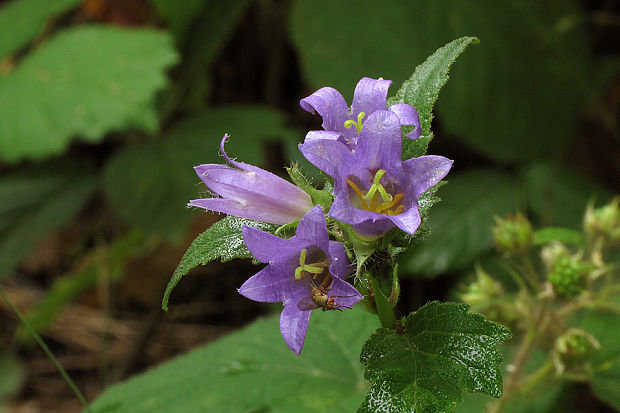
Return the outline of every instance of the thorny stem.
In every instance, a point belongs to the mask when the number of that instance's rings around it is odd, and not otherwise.
[[[546,298],[542,298],[537,309],[532,322],[522,341],[512,365],[510,375],[506,378],[503,395],[488,408],[488,413],[497,413],[501,411],[508,400],[516,395],[519,389],[519,377],[524,366],[532,349],[537,337],[537,333],[542,330],[545,323],[546,315]]]

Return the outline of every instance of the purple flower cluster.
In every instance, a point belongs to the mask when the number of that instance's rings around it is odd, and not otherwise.
[[[309,132],[299,147],[305,158],[334,179],[334,201],[328,214],[331,218],[351,226],[361,239],[377,239],[396,227],[410,234],[416,233],[421,221],[417,198],[442,179],[450,170],[453,161],[440,156],[424,156],[402,161],[402,125],[415,126],[405,138],[416,139],[421,135],[419,116],[415,108],[406,104],[397,104],[387,107],[386,101],[390,80],[364,78],[357,84],[350,111],[343,96],[333,88],[325,87],[300,101],[301,107],[312,113],[317,112],[322,116],[324,130]],[[192,200],[188,205],[249,219],[283,225],[299,221],[295,237],[284,239],[251,227],[243,227],[243,241],[255,258],[268,265],[242,285],[238,292],[252,300],[264,302],[282,302],[284,306],[280,321],[281,333],[288,347],[298,355],[302,350],[311,311],[315,309],[338,310],[351,307],[364,297],[345,280],[353,271],[342,242],[330,240],[323,210],[319,205],[314,206],[311,197],[298,187],[260,168],[230,159],[224,150],[227,134],[221,142],[221,151],[226,160],[236,168],[213,164],[201,165],[195,168],[199,177],[218,197]]]

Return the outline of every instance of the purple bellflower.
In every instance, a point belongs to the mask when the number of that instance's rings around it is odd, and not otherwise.
[[[321,207],[317,205],[302,218],[296,230],[296,235],[289,239],[283,239],[255,228],[244,226],[242,230],[245,244],[256,259],[264,263],[269,263],[265,268],[247,280],[239,289],[240,294],[255,301],[266,302],[282,302],[284,306],[280,320],[281,334],[288,347],[297,354],[301,352],[307,331],[310,315],[313,309],[334,310],[351,307],[363,298],[355,288],[344,280],[353,271],[342,243],[329,240],[325,219]]]
[[[422,156],[404,161],[401,160],[402,143],[401,132],[401,120],[394,112],[386,110],[375,110],[364,122],[356,147],[353,151],[339,140],[317,139],[307,141],[300,146],[300,150],[307,159],[320,169],[334,178],[334,193],[336,197],[329,213],[331,217],[348,224],[361,236],[372,239],[383,235],[395,226],[410,234],[414,234],[421,222],[417,200],[420,195],[436,184],[449,172],[453,161],[441,156]]]
[[[329,87],[323,87],[300,101],[301,108],[311,113],[319,112],[323,120],[323,131],[311,131],[306,135],[305,142],[318,139],[328,139],[341,141],[351,149],[355,147],[363,122],[373,113],[377,110],[389,110],[398,117],[400,125],[415,125],[414,130],[405,136],[411,139],[417,139],[421,133],[419,116],[415,108],[407,104],[394,104],[387,108],[386,102],[388,90],[392,82],[381,78],[375,79],[364,77],[358,83],[355,88],[353,101],[350,111],[344,98],[336,89]]]
[[[206,198],[191,200],[188,205],[239,217],[281,225],[287,224],[298,220],[309,210],[313,207],[311,197],[298,187],[283,179],[269,172],[257,167],[230,159],[223,148],[228,137],[227,133],[222,139],[220,146],[221,152],[225,159],[237,168],[218,164],[205,164],[195,167],[196,173],[211,191],[221,196],[221,198]]]

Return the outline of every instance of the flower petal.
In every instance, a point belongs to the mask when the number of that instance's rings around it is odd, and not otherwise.
[[[387,110],[386,103],[388,90],[392,82],[391,80],[375,79],[365,77],[360,80],[356,86],[351,110],[354,117],[361,112],[365,112],[366,117],[367,117],[377,110]]]
[[[248,279],[238,290],[240,294],[250,299],[261,302],[279,302],[284,300],[285,293],[289,291],[291,285],[293,285],[292,278],[287,278],[283,277],[280,271],[281,267],[269,265]]]
[[[356,161],[370,170],[384,169],[388,171],[388,175],[400,172],[402,163],[401,158],[402,145],[400,120],[397,115],[392,112],[384,110],[378,110],[371,114],[365,122],[361,131],[356,150]]]
[[[292,300],[286,303],[280,317],[280,328],[282,337],[289,348],[298,355],[300,354],[303,347],[305,338],[307,331],[310,316],[313,311],[303,311],[298,308],[297,304],[299,300],[292,299]]]
[[[351,307],[362,299],[363,297],[352,285],[345,281],[338,278],[333,278],[330,290],[328,294],[329,297],[334,297],[334,301],[340,306],[347,308]]]
[[[329,272],[334,276],[340,278],[345,278],[351,274],[353,269],[346,253],[344,246],[341,242],[333,241],[329,241],[329,251],[330,261]]]
[[[317,205],[302,217],[296,231],[296,235],[297,239],[302,240],[310,245],[318,246],[326,255],[329,250],[329,237],[323,211],[319,205]]]
[[[322,126],[327,131],[339,131],[344,132],[344,123],[348,118],[348,106],[345,99],[336,89],[329,87],[323,87],[315,92],[311,95],[305,98],[300,100],[300,106],[305,110],[312,113],[318,112],[322,117],[323,121]]]
[[[311,131],[307,133],[307,134],[303,142],[307,142],[315,140],[324,139],[339,141],[345,144],[344,137],[340,132],[328,131]]]
[[[414,205],[398,215],[388,217],[395,225],[405,232],[413,235],[416,231],[421,223],[421,219],[418,207],[417,201],[414,201]]]
[[[436,184],[447,175],[454,161],[444,157],[433,155],[425,155],[417,158],[413,158],[403,162],[403,172],[408,176],[412,186],[413,198],[416,199],[427,190]]]
[[[414,130],[405,136],[410,139],[417,139],[421,134],[421,129],[419,116],[417,110],[408,104],[395,104],[390,106],[389,110],[394,113],[399,117],[401,125],[413,125],[415,126]]]
[[[315,140],[299,145],[299,149],[308,161],[324,172],[333,177],[338,176],[338,171],[345,161],[353,156],[346,145],[338,141],[323,139],[319,140]]]
[[[263,263],[267,263],[285,255],[289,255],[294,251],[299,251],[304,247],[305,243],[294,237],[290,239],[283,239],[259,229],[243,225],[242,230],[243,240],[248,249],[256,259]]]
[[[238,217],[281,225],[287,224],[298,220],[303,213],[300,214],[296,212],[276,204],[268,203],[269,199],[256,199],[257,203],[248,204],[222,198],[204,198],[192,200],[187,205],[197,207]]]

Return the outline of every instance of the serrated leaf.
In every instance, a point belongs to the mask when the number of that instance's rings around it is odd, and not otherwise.
[[[357,413],[388,411],[393,413],[419,411],[429,413],[450,412],[461,399],[461,388],[471,392],[479,392],[498,397],[502,394],[501,355],[495,344],[510,338],[511,334],[507,328],[484,319],[482,315],[468,312],[469,307],[465,304],[431,302],[408,316],[403,326],[405,330],[402,334],[381,327],[364,345],[360,358],[365,367],[365,377],[372,382],[372,386]]]
[[[440,90],[448,80],[448,73],[452,64],[468,45],[479,42],[476,37],[462,37],[451,42],[440,48],[416,68],[412,76],[404,82],[394,97],[388,99],[388,106],[397,103],[405,103],[415,107],[420,118],[421,136],[414,141],[403,137],[403,145],[402,160],[423,156],[433,135],[430,129],[433,116],[433,107],[438,97]]]
[[[187,226],[195,213],[186,207],[189,200],[203,197],[207,190],[193,171],[194,166],[206,163],[226,163],[219,153],[219,143],[225,132],[231,135],[226,145],[226,152],[232,157],[246,163],[257,165],[263,164],[263,144],[270,139],[296,139],[284,125],[284,116],[278,111],[255,107],[235,107],[215,109],[197,114],[181,122],[163,139],[125,148],[108,161],[104,171],[104,190],[115,212],[127,222],[148,232],[163,236],[172,241],[178,241],[184,236]]]
[[[52,1],[44,0],[16,0],[3,5],[0,9],[0,60],[10,54],[15,52],[26,44],[41,31],[46,21],[51,18],[73,7],[82,2],[82,0],[56,0]]]
[[[451,270],[465,268],[478,256],[492,247],[491,229],[494,215],[504,216],[515,210],[513,184],[509,176],[492,170],[475,170],[465,173],[449,177],[449,183],[438,191],[442,201],[432,209],[427,223],[431,231],[429,236],[421,240],[399,257],[401,270],[411,273],[432,276]]]
[[[226,412],[281,412],[315,413],[330,411],[351,412],[359,405],[366,387],[356,353],[365,339],[377,326],[376,318],[363,311],[353,310],[341,312],[315,312],[311,318],[303,352],[299,357],[287,349],[280,336],[278,315],[260,320],[243,330],[125,382],[108,388],[91,406],[94,413],[146,413],[157,412],[180,413]]]
[[[14,267],[23,259],[50,233],[66,224],[81,209],[96,187],[97,178],[89,165],[62,160],[60,161],[42,163],[7,174],[0,179],[0,279],[9,276]]]
[[[154,132],[158,126],[157,114],[152,101],[156,92],[167,84],[165,70],[177,60],[168,34],[145,29],[123,29],[111,27],[83,26],[64,30],[46,42],[20,62],[16,69],[0,80],[0,158],[10,162],[15,162],[25,158],[37,159],[62,152],[76,135],[89,142],[96,142],[102,139],[105,133],[114,130],[133,128]]]
[[[184,255],[167,286],[162,302],[163,309],[167,311],[168,307],[168,300],[171,293],[182,277],[187,274],[190,270],[199,265],[204,265],[214,260],[219,258],[222,263],[237,258],[252,258],[251,254],[245,245],[242,234],[242,227],[245,225],[267,231],[272,231],[276,229],[275,225],[250,220],[231,216],[227,216],[214,224],[194,240]]]

